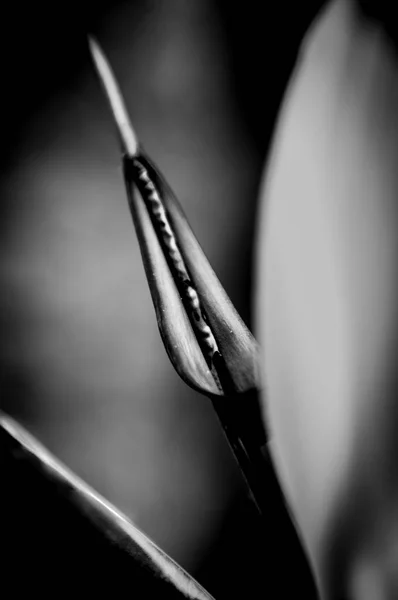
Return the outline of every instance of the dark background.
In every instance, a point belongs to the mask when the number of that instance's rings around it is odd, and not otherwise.
[[[118,149],[113,143],[113,129],[87,54],[86,35],[88,30],[99,38],[117,71],[136,125],[152,155],[184,199],[187,183],[179,179],[185,146],[173,138],[173,132],[192,126],[193,138],[198,114],[205,125],[214,108],[215,120],[222,112],[223,97],[228,97],[223,143],[211,149],[203,139],[192,151],[192,160],[214,151],[215,163],[229,149],[225,160],[231,171],[200,166],[193,180],[195,201],[187,209],[192,225],[233,300],[247,323],[251,324],[251,268],[256,196],[280,101],[294,65],[301,40],[322,2],[259,3],[207,2],[205,15],[189,21],[189,8],[202,3],[164,2],[78,2],[66,3],[14,3],[3,11],[0,41],[2,61],[1,126],[0,233],[1,261],[0,370],[1,407],[33,432],[66,463],[134,519],[137,524],[196,577],[216,598],[251,597],[264,584],[265,572],[261,556],[262,539],[238,473],[210,408],[176,379],[160,346],[153,318],[147,326],[152,327],[142,364],[159,361],[168,376],[148,392],[144,379],[152,379],[152,366],[137,387],[121,389],[126,402],[118,405],[118,383],[111,390],[116,396],[96,402],[97,387],[91,383],[97,378],[96,345],[107,339],[107,329],[97,336],[97,328],[108,316],[100,310],[99,322],[91,318],[97,302],[90,297],[87,320],[81,304],[75,305],[82,321],[92,323],[87,331],[87,346],[77,358],[71,357],[76,380],[63,366],[58,370],[53,341],[76,336],[72,302],[64,306],[61,298],[48,302],[59,283],[58,276],[41,279],[40,265],[57,248],[62,279],[63,256],[70,251],[67,232],[62,246],[44,224],[43,208],[65,207],[61,190],[52,187],[56,204],[42,203],[34,177],[24,182],[26,165],[32,174],[36,165],[46,179],[48,163],[42,166],[41,159],[63,145],[57,164],[68,161],[79,141],[64,145],[82,132],[82,156],[92,152],[95,165],[87,168],[86,177],[119,180]],[[201,110],[183,90],[169,97],[156,91],[157,62],[165,50],[152,54],[164,31],[170,46],[188,22],[193,32],[198,22],[198,53],[207,43],[213,57],[221,56],[223,81],[217,83],[217,70],[210,81],[202,74],[204,85],[216,90]],[[215,184],[234,176],[244,197],[217,198],[234,222],[219,221],[219,212],[209,216],[201,210],[202,189],[197,184],[203,178],[205,191],[211,188],[213,175]],[[77,222],[82,237],[87,223],[106,237],[108,213],[91,218],[92,203],[87,204],[88,216],[81,215],[79,198],[68,214],[69,223]],[[134,425],[146,409],[145,420],[155,438],[146,437],[142,457],[138,457],[141,441],[130,447],[126,440],[119,448],[118,439],[139,436],[139,427]],[[167,460],[157,468],[171,471],[165,498],[155,470],[152,476],[148,474],[162,447]],[[65,96],[69,104],[83,102],[78,124],[66,108],[59,109]],[[105,240],[106,250],[98,258],[101,264],[99,277],[114,265],[103,260],[113,245]],[[20,265],[38,252],[31,277]],[[104,364],[113,362],[113,345],[100,354]],[[128,88],[129,68],[123,56],[133,57],[130,71],[135,93]],[[377,3],[388,29],[388,4]],[[117,319],[121,305],[115,307],[110,322],[125,330]],[[37,335],[44,350],[41,361],[35,358]],[[126,247],[134,262],[140,264],[137,248]],[[86,130],[84,125],[92,103],[94,119]],[[97,268],[96,257],[88,253],[88,269]],[[203,535],[199,531],[210,514],[211,524]],[[131,469],[132,484],[119,486]],[[363,9],[373,17],[376,9],[364,2]],[[126,326],[131,338],[137,335],[133,322]],[[215,28],[210,39],[205,36],[207,23]],[[166,435],[162,426],[171,401]],[[235,246],[224,230],[228,229],[237,236]],[[82,280],[75,281],[77,295],[82,294]],[[188,71],[196,52],[185,57]],[[157,399],[161,393],[162,411],[157,417]],[[36,546],[46,557],[43,539]],[[207,236],[207,220],[213,220],[213,228]],[[66,353],[75,347],[73,340],[64,347]],[[175,460],[180,456],[182,466],[174,471]],[[134,352],[129,367],[134,380]],[[131,287],[146,285],[143,277]],[[197,521],[189,531],[185,533],[189,521]],[[64,361],[62,344],[56,351]],[[54,332],[47,344],[46,330]],[[68,165],[71,182],[75,171]],[[70,134],[56,134],[70,127]],[[124,466],[116,474],[120,458]],[[68,569],[73,578],[73,560]],[[145,398],[145,407],[136,399]],[[14,279],[14,266],[20,279]]]

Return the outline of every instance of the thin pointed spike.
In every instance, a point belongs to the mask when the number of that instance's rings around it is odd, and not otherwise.
[[[104,53],[94,37],[88,35],[88,42],[91,55],[97,72],[109,102],[110,107],[115,120],[121,141],[124,153],[133,158],[138,153],[138,140],[130,121],[126,107],[120,90],[115,77],[109,63],[106,58]]]

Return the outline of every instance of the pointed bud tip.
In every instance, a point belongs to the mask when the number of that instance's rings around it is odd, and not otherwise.
[[[98,75],[107,97],[119,134],[123,148],[123,152],[133,158],[138,152],[138,139],[131,124],[124,101],[115,77],[108,61],[105,55],[95,37],[90,34],[87,37],[91,56]]]

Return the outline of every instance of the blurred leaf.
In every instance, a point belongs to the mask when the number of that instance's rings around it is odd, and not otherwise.
[[[0,415],[1,506],[3,518],[1,527],[2,561],[2,585],[8,585],[14,596],[58,597],[59,593],[78,595],[87,594],[91,597],[98,593],[121,597],[127,593],[135,598],[151,598],[211,600],[211,596],[178,565],[131,523],[131,521],[64,466],[33,437],[8,416]]]

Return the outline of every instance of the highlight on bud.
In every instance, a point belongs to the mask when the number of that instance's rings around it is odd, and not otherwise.
[[[162,339],[172,364],[185,382],[198,391],[210,396],[220,396],[246,392],[259,388],[258,359],[258,344],[240,317],[211,267],[191,228],[183,211],[174,194],[157,167],[152,163],[140,146],[129,119],[123,100],[109,64],[97,43],[90,40],[90,48],[96,69],[106,93],[120,136],[124,158],[124,174],[129,202]]]

